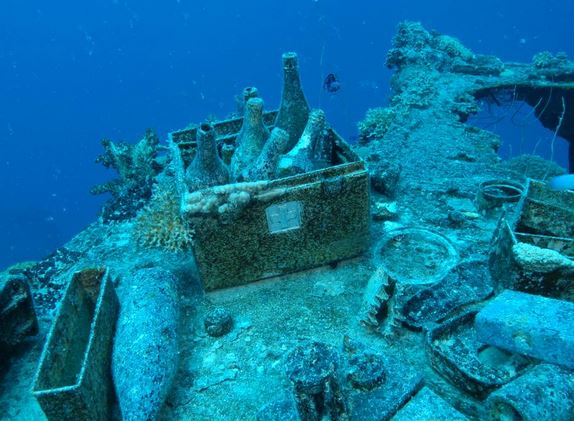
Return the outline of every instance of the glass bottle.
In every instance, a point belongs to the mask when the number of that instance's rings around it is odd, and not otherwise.
[[[314,168],[319,169],[326,168],[333,165],[334,153],[335,140],[334,139],[335,137],[332,131],[325,127],[318,143],[314,146],[313,158]]]
[[[278,176],[281,177],[302,173],[315,169],[314,158],[314,152],[316,148],[320,143],[325,127],[325,114],[321,109],[316,109],[311,111],[305,128],[297,144],[286,154],[280,160],[278,166]]]
[[[226,143],[224,143],[221,148],[221,157],[225,165],[229,166],[231,163],[232,157],[235,151],[235,145]]]
[[[197,130],[196,138],[197,144],[195,157],[187,169],[185,176],[185,181],[189,191],[193,191],[217,185],[226,184],[229,182],[229,173],[227,168],[219,156],[217,149],[215,129],[209,123],[203,123]]]
[[[249,87],[245,87],[242,92],[244,104],[245,102],[246,104],[249,99],[259,97],[259,93],[257,87],[251,86]]]
[[[236,107],[236,114],[239,116],[243,115],[245,110],[245,105],[250,98],[254,98],[259,96],[258,88],[251,86],[249,87],[245,87],[240,95],[235,95]]]
[[[276,178],[277,164],[282,150],[284,150],[289,140],[289,133],[281,128],[275,127],[272,132],[261,153],[253,165],[248,169],[243,171],[242,175],[239,177],[244,181],[249,181],[268,180]]]
[[[284,77],[281,101],[277,117],[274,125],[285,130],[289,133],[289,140],[286,151],[281,151],[284,153],[295,145],[300,137],[304,129],[307,122],[309,112],[309,108],[301,86],[298,65],[298,58],[296,53],[292,52],[287,52],[282,55]]]
[[[264,103],[261,98],[250,98],[246,104],[242,127],[236,139],[236,147],[230,164],[231,175],[234,180],[238,179],[242,171],[254,163],[261,152],[265,143],[269,137],[270,133],[263,121],[263,111]]]

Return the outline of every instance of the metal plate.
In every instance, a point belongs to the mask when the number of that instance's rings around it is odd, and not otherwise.
[[[266,210],[266,214],[269,232],[272,234],[280,233],[292,230],[299,229],[301,226],[302,203],[298,201],[290,201],[292,202],[287,202],[270,206]]]

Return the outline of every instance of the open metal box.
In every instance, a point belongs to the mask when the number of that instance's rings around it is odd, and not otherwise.
[[[490,255],[489,264],[492,276],[497,281],[499,289],[511,289],[553,297],[574,300],[574,191],[554,191],[541,181],[528,180],[522,196],[515,209],[501,217],[494,235]],[[522,259],[516,253],[522,249]]]
[[[110,368],[113,336],[119,307],[119,303],[109,272],[102,268],[83,270],[75,273],[69,283],[46,341],[35,378],[32,391],[49,420],[85,420],[102,421],[110,419],[113,390]]]
[[[169,133],[169,139],[173,152],[178,187],[182,201],[182,215],[191,222],[194,230],[194,254],[205,291],[240,285],[265,278],[324,265],[360,255],[369,248],[369,185],[368,172],[363,162],[337,133],[330,129],[334,144],[333,164],[326,168],[288,177],[267,181],[231,184],[211,188],[211,193],[218,197],[238,191],[249,199],[229,217],[206,216],[198,218],[191,215],[189,201],[198,192],[188,192],[183,180],[183,175],[194,154],[196,128]],[[214,123],[220,149],[225,144],[233,144],[242,124],[242,118]],[[264,121],[271,129],[277,112],[264,113]]]

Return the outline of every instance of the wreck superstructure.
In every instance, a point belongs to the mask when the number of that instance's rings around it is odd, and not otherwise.
[[[215,134],[219,168],[232,162],[242,118],[211,122],[170,133],[170,160],[161,158],[149,132],[139,148],[114,148],[106,142],[110,164],[139,163],[121,172],[120,183],[143,188],[118,189],[106,214],[117,216],[94,223],[50,258],[16,272],[31,286],[43,330],[54,317],[54,311],[74,273],[87,266],[105,265],[107,287],[113,277],[120,303],[130,297],[134,276],[161,267],[162,290],[179,315],[166,331],[169,353],[180,355],[178,368],[169,365],[169,383],[158,382],[154,409],[158,419],[345,419],[358,420],[409,419],[420,413],[439,419],[503,419],[511,413],[529,420],[543,412],[565,420],[574,407],[574,378],[567,355],[557,352],[547,359],[538,339],[520,331],[520,326],[547,326],[557,332],[555,338],[567,340],[572,327],[573,285],[573,191],[552,192],[546,180],[565,171],[555,165],[528,157],[526,167],[499,160],[500,138],[467,122],[485,99],[526,101],[546,128],[572,142],[571,98],[574,87],[574,65],[561,55],[538,54],[530,64],[506,63],[497,58],[475,54],[454,38],[428,31],[419,23],[403,22],[399,27],[386,63],[395,70],[390,106],[370,111],[360,124],[361,142],[350,147],[330,126],[323,127],[320,145],[304,158],[323,162],[298,174],[282,177],[271,169],[281,163],[279,158],[253,181],[222,179],[209,186],[191,187],[184,174],[195,158],[197,129]],[[260,115],[267,130],[299,133],[292,138],[276,131],[277,146],[269,154],[286,156],[305,129],[310,106],[301,99],[299,75],[289,74],[298,113],[290,121],[285,103],[278,129],[276,111]],[[18,376],[23,366],[36,364],[41,342],[16,362],[3,380],[16,386],[3,394],[3,407],[33,380]],[[547,309],[552,321],[537,313],[508,321],[504,311],[508,288],[530,306]],[[152,309],[154,276],[144,277],[146,304]],[[38,419],[43,416],[29,394],[23,412]],[[287,72],[296,71],[296,55],[283,57]],[[534,405],[530,393],[519,394],[528,383],[541,397]],[[111,159],[114,153],[130,154],[130,159]],[[492,340],[491,332],[504,332],[503,340]],[[137,168],[150,173],[151,179],[133,173]],[[549,384],[559,395],[543,394]],[[243,168],[257,159],[241,160]],[[86,327],[85,320],[67,319]],[[258,94],[251,88],[245,100]],[[142,190],[146,197],[132,197]],[[121,320],[136,322],[124,314]]]

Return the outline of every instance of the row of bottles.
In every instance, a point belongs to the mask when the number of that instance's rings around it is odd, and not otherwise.
[[[258,95],[257,88],[246,88],[243,92],[243,124],[235,140],[235,145],[227,144],[222,145],[220,157],[217,151],[215,131],[211,125],[203,124],[197,131],[197,153],[186,171],[186,182],[190,191],[231,182],[266,180],[293,175],[327,167],[332,165],[334,139],[327,125],[324,112],[318,109],[310,111],[301,86],[296,53],[283,53],[284,82],[280,106],[272,132],[264,125],[264,102]]]

